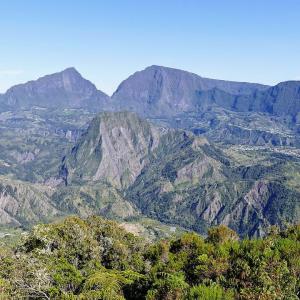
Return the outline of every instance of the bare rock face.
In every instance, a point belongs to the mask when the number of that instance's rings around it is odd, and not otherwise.
[[[45,191],[45,188],[32,185],[18,181],[11,180],[6,178],[0,178],[0,225],[22,226],[40,221],[46,221],[60,214],[53,204]]]
[[[223,206],[220,194],[216,193],[214,193],[214,194],[208,205],[205,209],[202,214],[202,218],[207,222],[211,224],[213,224],[213,222],[216,218],[222,207]]]
[[[232,210],[231,212],[226,215],[223,220],[223,224],[230,226],[231,224],[240,220],[244,220],[247,222],[251,217],[254,211],[262,221],[264,218],[263,213],[268,200],[268,196],[269,192],[268,183],[267,181],[256,181],[253,186],[246,194],[241,201],[238,202]]]
[[[205,156],[206,157],[200,157],[196,160],[180,169],[177,172],[177,177],[174,183],[177,184],[181,184],[185,182],[190,183],[188,184],[193,184],[201,182],[203,178],[206,174],[210,173],[210,176],[214,178],[215,179],[219,179],[223,177],[220,171],[220,169],[221,165],[213,159],[209,157]]]
[[[235,112],[257,112],[264,113],[276,116],[290,116],[295,123],[299,117],[300,103],[300,81],[291,81],[283,82],[271,87],[253,83],[236,82],[219,80],[204,78],[192,73],[176,69],[168,68],[160,66],[150,66],[144,70],[135,73],[121,83],[116,91],[112,96],[112,102],[117,110],[124,109],[136,112],[142,116],[171,118],[169,117],[185,113],[208,112],[216,112],[217,107]]]
[[[136,178],[140,173],[142,169],[149,160],[149,154],[157,147],[160,135],[159,129],[140,119],[133,113],[125,113],[102,113],[93,120],[87,132],[82,137],[72,151],[71,155],[66,160],[62,169],[67,173],[66,180],[69,182],[79,180],[106,181],[119,188],[123,188],[134,182]]]
[[[195,138],[192,134],[188,134],[183,131],[179,131],[157,127],[146,121],[141,119],[135,113],[122,112],[117,113],[102,113],[93,120],[87,131],[81,138],[71,152],[64,160],[60,172],[61,176],[67,184],[79,182],[101,181],[110,183],[113,186],[123,190],[130,187],[144,171],[153,165],[158,164],[164,177],[170,178],[175,185],[179,185],[185,182],[189,184],[201,182],[202,178],[209,173],[215,177],[222,177],[219,169],[220,165],[215,159],[203,154],[202,146],[209,146],[208,140],[201,138]],[[173,164],[166,161],[168,156],[171,161],[174,156],[178,162],[178,166],[173,171]],[[184,157],[185,150],[195,154],[195,157]],[[191,160],[186,163],[185,160]]]
[[[21,153],[16,151],[12,151],[11,155],[15,158],[17,162],[21,164],[25,164],[29,162],[34,160],[36,158],[36,154],[38,154],[38,152],[36,153],[26,151],[26,152]]]
[[[117,127],[110,122],[100,122],[99,135],[100,133],[98,140],[102,139],[102,158],[97,170],[92,180],[98,180],[105,177],[118,187],[126,186],[134,181],[144,166],[149,152],[153,150],[157,143],[156,139],[158,134],[155,129],[150,127],[148,128],[149,132],[144,132],[142,124],[143,123],[137,124],[137,132],[132,132],[132,128],[126,124]]]
[[[231,211],[223,217],[222,223],[233,228],[248,231],[248,235],[259,237],[265,235],[268,227],[275,224],[281,226],[288,220],[284,218],[280,215],[287,212],[288,219],[292,220],[292,218],[299,219],[299,195],[293,195],[293,192],[287,189],[279,183],[270,182],[267,180],[257,180],[243,198],[236,202]],[[292,206],[293,213],[291,214],[291,208]]]

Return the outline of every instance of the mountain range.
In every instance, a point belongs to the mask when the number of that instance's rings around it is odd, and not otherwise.
[[[153,66],[134,74],[120,84],[117,90],[112,96],[112,102],[117,106],[117,110],[125,110],[134,111],[144,117],[168,126],[190,130],[197,134],[203,134],[215,142],[222,142],[238,144],[248,144],[261,145],[265,144],[278,145],[299,145],[300,81],[283,82],[273,87],[256,84],[225,81],[208,79],[184,71],[163,67]]]
[[[189,130],[197,134],[204,135],[214,142],[221,142],[237,144],[299,146],[299,139],[300,81],[289,81],[280,83],[272,87],[259,84],[227,81],[203,78],[195,74],[180,70],[158,66],[151,66],[142,71],[137,72],[122,82],[111,97],[100,91],[90,82],[82,77],[74,68],[69,68],[61,72],[46,76],[34,81],[12,87],[4,94],[0,96],[0,110],[4,111],[15,110],[28,110],[35,106],[54,109],[68,109],[72,108],[83,109],[93,113],[103,111],[132,111],[143,117],[162,125]]]
[[[155,220],[157,226],[169,225],[205,233],[211,225],[226,224],[243,236],[260,236],[265,234],[270,225],[283,225],[300,221],[300,151],[299,147],[300,121],[300,82],[292,81],[284,82],[272,87],[266,85],[209,79],[184,71],[158,66],[152,66],[134,74],[122,82],[111,97],[100,91],[73,68],[13,87],[0,97],[0,224],[12,226],[29,226],[40,221],[46,221],[69,214],[89,215],[96,214],[139,224],[145,220]]]
[[[272,87],[258,84],[217,80],[204,78],[194,74],[180,70],[157,66],[151,66],[140,72],[135,73],[123,82],[120,85],[112,96],[113,102],[117,102],[121,109],[135,111],[146,116],[151,116],[156,117],[180,114],[184,112],[192,112],[203,111],[211,109],[215,106],[237,112],[252,112],[267,113],[276,116],[283,116],[290,117],[292,122],[298,122],[297,115],[300,109],[300,81],[289,81],[280,83]]]

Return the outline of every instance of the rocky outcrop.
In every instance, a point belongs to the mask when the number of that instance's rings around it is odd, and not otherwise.
[[[27,183],[4,178],[0,178],[0,225],[24,226],[41,221],[48,221],[61,214],[55,207],[47,193],[44,187],[35,186]]]
[[[68,184],[77,180],[90,181],[105,181],[119,188],[123,188],[133,183],[143,168],[149,161],[149,155],[158,145],[159,139],[161,134],[159,129],[149,123],[142,120],[132,113],[102,113],[93,120],[87,131],[81,138],[72,150],[71,154],[67,156],[61,169],[61,173]]]

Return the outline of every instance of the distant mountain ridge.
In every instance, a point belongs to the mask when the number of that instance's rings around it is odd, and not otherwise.
[[[211,140],[217,142],[237,144],[281,146],[300,146],[300,81],[289,81],[280,83],[274,86],[269,86],[252,83],[234,82],[203,78],[195,74],[175,69],[158,66],[152,66],[135,73],[122,82],[112,97],[112,102],[116,110],[124,110],[133,111],[144,117],[148,118],[157,123],[172,127],[186,129],[207,137]]]
[[[92,111],[97,111],[103,107],[110,97],[98,89],[89,81],[83,78],[75,68],[68,68],[63,71],[42,77],[36,80],[14,86],[12,88],[8,89],[6,93],[2,95],[2,99],[1,104],[8,109],[28,109],[34,106],[49,108],[85,108]]]
[[[215,104],[227,109],[238,112],[260,112],[278,116],[289,116],[293,118],[296,118],[300,111],[300,81],[287,81],[263,90],[258,90],[251,94],[247,95],[234,95],[216,88],[206,91],[198,91],[199,100],[199,104],[201,107],[201,103],[206,103]]]
[[[282,82],[274,86],[270,86],[253,83],[237,82],[219,80],[204,78],[192,73],[180,70],[158,66],[151,66],[142,71],[136,72],[120,84],[116,91],[112,96],[112,100],[119,109],[128,109],[146,116],[153,116],[153,117],[174,115],[186,112],[195,112],[210,109],[215,105],[230,110],[240,112],[259,112],[273,114],[279,116],[290,116],[295,119],[300,111],[300,81],[290,81]]]
[[[0,96],[0,111],[28,110],[35,106],[53,109],[83,109],[93,113],[104,111],[132,111],[143,117],[165,126],[185,129],[207,137],[212,141],[239,144],[286,146],[300,146],[300,81],[289,81],[280,83],[272,87],[255,83],[239,82],[228,81],[204,78],[195,74],[177,69],[153,65],[135,73],[121,83],[111,97],[96,88],[94,84],[82,77],[76,69],[68,68],[60,72],[45,76],[37,80],[17,85],[11,88],[4,94]]]
[[[197,91],[206,91],[217,88],[225,92],[235,95],[247,95],[251,94],[255,91],[267,89],[269,87],[264,85],[253,83],[235,82],[204,78],[198,75],[181,70],[154,65],[149,67],[144,70],[135,73],[121,83],[112,97],[114,105],[120,110],[125,109],[132,110],[144,116],[166,116],[175,114],[186,111],[193,111],[198,106]]]
[[[214,105],[237,112],[259,112],[283,116],[290,116],[295,120],[300,117],[296,115],[300,112],[300,81],[292,81],[282,82],[272,87],[256,83],[238,82],[205,78],[190,72],[166,67],[153,65],[135,73],[121,83],[111,97],[96,88],[94,84],[83,78],[75,68],[71,67],[60,72],[45,76],[33,81],[11,87],[5,94],[0,95],[0,105],[3,109],[26,109],[36,106],[48,108],[84,108],[96,112],[108,110],[125,110],[135,112],[142,116],[149,117],[173,116],[183,113],[211,110]]]

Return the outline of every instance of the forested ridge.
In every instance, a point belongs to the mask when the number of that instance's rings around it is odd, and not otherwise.
[[[192,232],[187,232],[178,237],[156,241],[151,243],[124,230],[115,222],[96,217],[81,219],[77,217],[69,217],[56,223],[35,226],[31,231],[25,234],[12,246],[2,244],[0,255],[0,299],[169,299],[299,299],[300,291],[300,225],[287,226],[283,231],[273,226],[266,237],[258,239],[246,239],[240,240],[235,232],[224,226],[210,228],[206,238]]]

